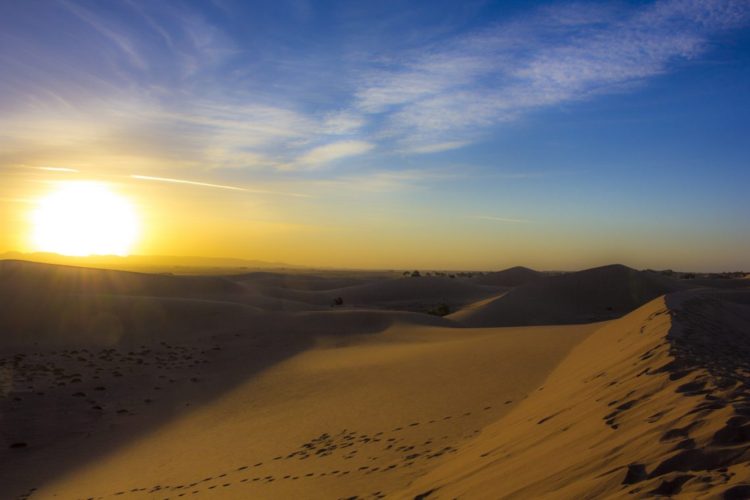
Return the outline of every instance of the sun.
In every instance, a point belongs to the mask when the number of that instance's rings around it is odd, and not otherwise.
[[[115,255],[125,256],[129,254],[138,236],[139,230],[139,221],[133,205],[125,198],[115,193],[104,183],[89,181],[59,183],[56,189],[39,200],[31,215],[31,240],[35,251],[51,252],[70,256]]]

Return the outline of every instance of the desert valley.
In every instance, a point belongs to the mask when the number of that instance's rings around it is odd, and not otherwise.
[[[9,498],[579,498],[679,496],[686,498],[746,498],[750,489],[750,340],[750,281],[743,279],[681,279],[615,265],[567,273],[544,274],[524,268],[451,277],[391,273],[328,271],[263,271],[217,276],[147,274],[7,260],[0,262],[2,353],[2,467],[0,479]],[[441,316],[426,313],[441,305],[454,312]]]

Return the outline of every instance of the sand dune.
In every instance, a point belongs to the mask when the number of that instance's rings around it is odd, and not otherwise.
[[[30,389],[17,388],[14,395],[71,415],[63,429],[44,427],[49,420],[22,402],[9,402],[3,410],[15,432],[3,435],[7,443],[23,443],[23,447],[2,449],[2,461],[14,466],[0,470],[0,482],[15,495],[34,489],[34,498],[124,497],[129,498],[176,498],[182,493],[211,498],[319,498],[380,497],[399,489],[450,456],[488,424],[502,416],[536,387],[570,348],[594,327],[586,326],[473,330],[414,325],[408,319],[416,316],[439,322],[440,318],[402,313],[376,333],[353,335],[345,327],[363,313],[362,325],[378,325],[371,316],[385,312],[340,311],[308,314],[298,325],[319,321],[311,342],[267,365],[265,359],[276,350],[288,350],[298,336],[231,335],[130,353],[117,351],[60,352],[4,362],[14,364],[20,385],[29,383]],[[47,386],[58,379],[66,384],[58,391]],[[154,357],[170,358],[174,360],[160,367]],[[112,377],[110,364],[127,376]],[[77,384],[67,377],[68,373],[80,373]],[[66,369],[60,377],[49,364]],[[41,363],[49,368],[42,373],[34,371]],[[248,370],[259,363],[264,369]]]
[[[750,370],[750,294],[705,292],[683,292],[655,300],[623,318],[606,325],[582,342],[530,397],[484,431],[448,461],[421,478],[396,497],[419,498],[645,498],[660,496],[746,498],[750,495],[750,394],[747,389]]]
[[[0,330],[4,333],[0,349],[31,347],[43,348],[97,345],[103,346],[134,345],[155,340],[169,340],[173,337],[189,336],[197,332],[209,333],[223,330],[244,322],[247,315],[259,310],[243,302],[242,287],[230,280],[218,277],[169,276],[12,261],[0,261]]]
[[[237,293],[241,290],[240,286],[228,278],[209,276],[178,276],[100,269],[9,260],[0,260],[0,290],[4,292],[11,291],[19,293],[37,293],[55,291],[61,291],[67,293],[94,293],[151,296],[204,296],[209,294],[216,295]]]
[[[455,310],[476,300],[497,294],[498,287],[481,285],[466,280],[443,277],[408,278],[384,279],[357,285],[325,290],[303,290],[287,288],[265,288],[262,293],[269,296],[320,306],[329,306],[335,298],[342,297],[344,306],[386,308],[425,311],[438,304],[445,303]]]
[[[470,318],[479,313],[487,306],[505,295],[508,291],[504,291],[492,296],[480,300],[467,305],[457,311],[446,316],[446,318],[454,321],[460,324],[465,320]]]
[[[300,290],[322,291],[348,287],[386,279],[392,279],[400,276],[395,273],[383,272],[344,272],[330,271],[323,274],[318,274],[310,272],[256,272],[230,276],[235,281],[253,284],[269,288],[280,288]]]
[[[750,401],[746,388],[750,371],[750,291],[734,288],[685,290],[690,284],[616,265],[534,280],[513,288],[439,277],[403,278],[381,273],[248,274],[237,277],[177,277],[0,262],[0,438],[0,481],[8,498],[448,498],[635,498],[677,494],[685,498],[707,497],[746,498],[750,495]],[[404,309],[447,300],[469,306],[445,318]],[[567,325],[468,327],[475,323],[573,322],[615,317],[605,322]],[[333,308],[327,300],[340,293],[345,304]]]
[[[436,304],[447,303],[454,308],[493,293],[494,288],[446,278],[395,278],[386,273],[354,273],[347,275],[318,276],[310,274],[254,273],[238,277],[186,276],[159,275],[15,261],[0,261],[0,328],[5,333],[0,349],[88,346],[135,346],[156,340],[172,341],[199,333],[203,335],[232,331],[245,324],[270,324],[267,320],[257,318],[260,312],[295,312],[329,310],[335,297],[345,297],[344,307],[411,310],[426,312]],[[274,324],[289,324],[283,314]]]
[[[616,318],[665,293],[685,288],[689,285],[652,272],[637,271],[621,265],[612,265],[571,273],[541,278],[523,285],[461,317],[461,323],[471,327],[583,323]]]
[[[496,286],[513,287],[520,286],[535,280],[543,276],[543,274],[537,271],[521,266],[516,266],[501,271],[486,273],[476,278],[477,283]]]

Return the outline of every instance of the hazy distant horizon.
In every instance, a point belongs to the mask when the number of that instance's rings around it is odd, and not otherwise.
[[[240,257],[184,255],[144,255],[134,254],[126,256],[109,255],[69,256],[44,252],[30,252],[8,251],[0,253],[0,260],[26,260],[45,263],[88,266],[125,264],[147,267],[169,266],[180,267],[208,267],[233,269],[244,268],[251,270],[273,269],[336,271],[363,271],[384,272],[393,271],[397,272],[417,270],[423,272],[439,271],[452,272],[493,272],[520,267],[546,272],[572,272],[599,267],[614,265],[623,265],[637,270],[670,271],[682,273],[718,273],[750,272],[742,268],[732,269],[692,269],[671,267],[635,266],[625,262],[617,261],[598,263],[582,267],[558,268],[546,268],[520,263],[479,268],[468,267],[462,268],[446,268],[415,265],[399,267],[339,267],[326,265],[302,264],[291,262],[269,261]]]

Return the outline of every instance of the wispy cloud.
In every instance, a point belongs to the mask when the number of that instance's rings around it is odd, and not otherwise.
[[[383,69],[366,72],[355,103],[362,112],[382,115],[385,125],[383,133],[414,153],[433,151],[433,144],[461,146],[480,137],[488,127],[515,119],[535,109],[586,99],[605,93],[618,91],[669,71],[673,62],[693,59],[707,50],[709,37],[722,30],[748,22],[750,11],[743,0],[667,0],[629,10],[577,4],[544,8],[531,15],[419,50]]]
[[[65,0],[61,0],[61,5],[65,6],[69,11],[78,17],[92,28],[123,53],[132,64],[140,69],[146,69],[146,61],[136,49],[132,38],[128,37],[106,20],[78,4]]]
[[[469,141],[446,141],[448,142],[426,143],[428,144],[414,146],[409,149],[409,153],[428,154],[437,153],[454,149],[460,148],[467,145]]]
[[[437,182],[457,179],[458,175],[446,170],[442,170],[422,168],[423,169],[381,170],[375,170],[355,174],[349,173],[330,179],[320,180],[313,183],[316,188],[333,188],[336,193],[388,193],[406,190],[421,189]]]
[[[327,114],[324,119],[323,126],[325,132],[335,135],[339,135],[355,133],[366,124],[366,120],[361,114],[348,111],[338,111]]]
[[[305,58],[293,53],[268,62],[249,49],[225,26],[212,21],[198,9],[183,5],[128,2],[106,9],[70,0],[59,3],[61,29],[82,34],[60,49],[48,39],[22,44],[25,34],[6,24],[0,25],[0,60],[11,69],[0,78],[1,162],[58,162],[81,154],[116,157],[134,171],[167,162],[198,175],[217,169],[280,171],[317,170],[321,175],[348,177],[347,167],[376,156],[443,153],[483,140],[496,125],[513,121],[535,111],[626,90],[673,70],[675,63],[697,58],[708,50],[713,35],[748,22],[750,10],[744,0],[665,0],[643,5],[588,3],[556,4],[454,36],[427,37],[400,50],[354,47],[353,54],[339,60],[305,52],[304,56],[320,57],[326,64],[299,69],[296,60]],[[283,79],[266,76],[282,70],[295,73],[294,85],[305,86],[304,93]]]
[[[340,141],[331,143],[316,147],[303,154],[292,163],[289,168],[315,168],[333,161],[348,157],[361,155],[373,149],[374,145],[365,141],[350,140],[352,141]]]

